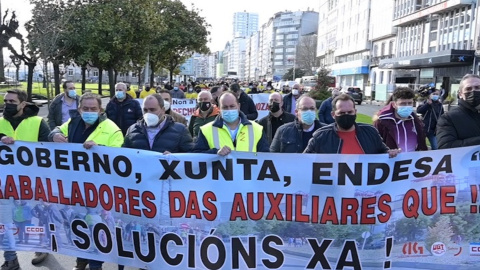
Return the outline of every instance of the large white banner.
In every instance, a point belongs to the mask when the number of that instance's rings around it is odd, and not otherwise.
[[[452,269],[477,269],[480,263],[479,224],[480,146],[446,150],[404,153],[391,160],[387,155],[337,155],[250,153],[235,152],[225,158],[212,154],[177,154],[165,155],[154,152],[96,146],[88,151],[78,144],[16,142],[12,145],[0,145],[0,249],[46,251],[152,269],[186,268],[229,269],[345,269],[361,269],[365,267],[416,269],[438,269],[440,265],[450,265]]]

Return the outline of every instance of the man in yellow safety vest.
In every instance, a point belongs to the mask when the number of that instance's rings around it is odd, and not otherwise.
[[[41,117],[37,116],[39,109],[36,105],[27,103],[27,93],[22,90],[15,89],[13,90],[8,90],[4,97],[4,101],[5,105],[3,113],[3,117],[0,117],[0,139],[3,144],[13,144],[16,140],[21,141],[35,142],[44,141],[48,141],[48,136],[50,129],[46,121]],[[4,269],[15,269],[20,267],[18,261],[16,251],[4,251],[5,262],[1,267]],[[48,253],[36,252],[32,261],[33,264],[39,264],[47,257]],[[0,213],[0,223],[5,224],[11,224],[13,219],[9,219],[9,213]],[[13,237],[5,237],[9,242],[14,241]],[[16,243],[7,243],[12,249]]]
[[[219,99],[220,114],[214,121],[204,125],[200,129],[194,150],[194,152],[209,153],[216,153],[222,156],[228,155],[232,151],[259,152],[269,152],[269,145],[262,131],[263,127],[256,123],[247,119],[245,115],[240,110],[240,105],[234,94],[230,92],[224,92]]]

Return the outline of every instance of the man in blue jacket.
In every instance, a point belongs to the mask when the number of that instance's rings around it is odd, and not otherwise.
[[[143,108],[144,114],[142,119],[128,129],[125,136],[123,147],[130,148],[148,150],[154,151],[167,154],[170,153],[181,153],[190,152],[193,147],[193,140],[186,126],[182,124],[173,121],[172,117],[166,114],[164,104],[164,100],[160,94],[153,94],[145,98]]]
[[[291,153],[302,153],[307,145],[308,142],[316,130],[320,128],[324,125],[314,118],[316,118],[316,104],[312,97],[302,95],[297,100],[295,112],[296,117],[295,121],[283,125],[278,128],[270,147],[270,152]]]
[[[127,93],[127,88],[126,84],[122,83],[117,83],[115,86],[115,95],[109,102],[106,107],[106,111],[107,117],[111,120],[122,130],[122,134],[125,135],[128,128],[142,118],[142,110],[139,102],[135,100],[129,95]]]
[[[330,124],[335,122],[335,121],[331,114],[332,110],[332,102],[334,98],[340,94],[339,90],[334,88],[330,88],[332,96],[323,101],[319,109],[318,116],[318,118],[321,123]]]

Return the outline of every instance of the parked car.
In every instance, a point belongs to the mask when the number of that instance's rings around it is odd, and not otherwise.
[[[376,239],[374,240],[368,244],[366,244],[364,248],[367,249],[371,250],[374,249],[380,249],[385,248],[385,240],[383,239]]]
[[[8,76],[3,77],[6,79],[2,82],[1,83],[1,84],[12,85],[19,85],[19,82],[13,78]]]
[[[361,105],[363,100],[363,92],[360,87],[356,86],[346,86],[342,88],[341,92],[349,94],[354,100],[358,105]]]

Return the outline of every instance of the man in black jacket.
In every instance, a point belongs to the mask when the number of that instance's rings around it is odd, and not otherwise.
[[[296,109],[296,117],[295,121],[283,125],[279,127],[270,146],[270,152],[291,153],[302,153],[307,145],[314,132],[324,125],[317,120],[316,119],[316,102],[310,97],[306,96],[302,96],[297,100]]]
[[[123,147],[130,148],[148,150],[154,151],[166,154],[171,153],[183,153],[190,152],[193,148],[193,140],[186,126],[182,124],[174,122],[171,116],[166,115],[164,105],[164,101],[160,94],[153,94],[145,98],[143,106],[143,120],[139,121],[128,129],[125,137]]]
[[[115,96],[109,102],[106,107],[106,111],[107,117],[111,120],[122,130],[122,134],[125,135],[128,128],[142,118],[142,110],[139,103],[127,94],[127,88],[126,84],[122,83],[117,83],[115,86]]]
[[[300,97],[300,86],[299,84],[295,84],[292,88],[292,91],[288,94],[283,97],[283,105],[282,109],[287,112],[294,114],[296,110],[297,99]]]
[[[270,93],[268,107],[269,111],[268,115],[264,117],[257,121],[261,125],[263,126],[263,131],[270,145],[276,132],[278,128],[284,124],[292,122],[295,120],[295,116],[287,112],[284,112],[282,108],[283,102],[281,93],[275,92],[271,94]]]
[[[305,150],[304,153],[327,153],[350,154],[370,154],[389,153],[389,157],[394,157],[401,151],[397,149],[391,150],[383,143],[377,130],[372,125],[356,123],[356,112],[354,100],[349,94],[342,94],[333,100],[332,105],[332,116],[335,120],[335,122],[316,131]]]
[[[440,97],[440,90],[436,89],[430,94],[423,104],[417,107],[417,113],[422,115],[424,126],[424,131],[430,143],[431,150],[435,150],[439,148],[438,147],[436,136],[436,126],[439,118],[444,112],[442,103]]]
[[[458,106],[443,114],[439,119],[437,125],[437,136],[439,149],[455,148],[467,146],[480,145],[480,76],[472,74],[467,74],[461,79],[459,87],[459,95]]]
[[[77,94],[75,88],[75,84],[71,81],[65,81],[62,86],[64,91],[55,97],[50,105],[48,115],[48,124],[51,130],[52,130],[56,127],[61,125],[67,121],[70,117],[69,111],[78,109],[78,101]]]
[[[255,104],[251,98],[243,91],[241,90],[239,84],[235,83],[230,86],[230,88],[237,99],[240,105],[240,111],[244,113],[246,116],[248,120],[254,120],[258,117],[258,113]]]

